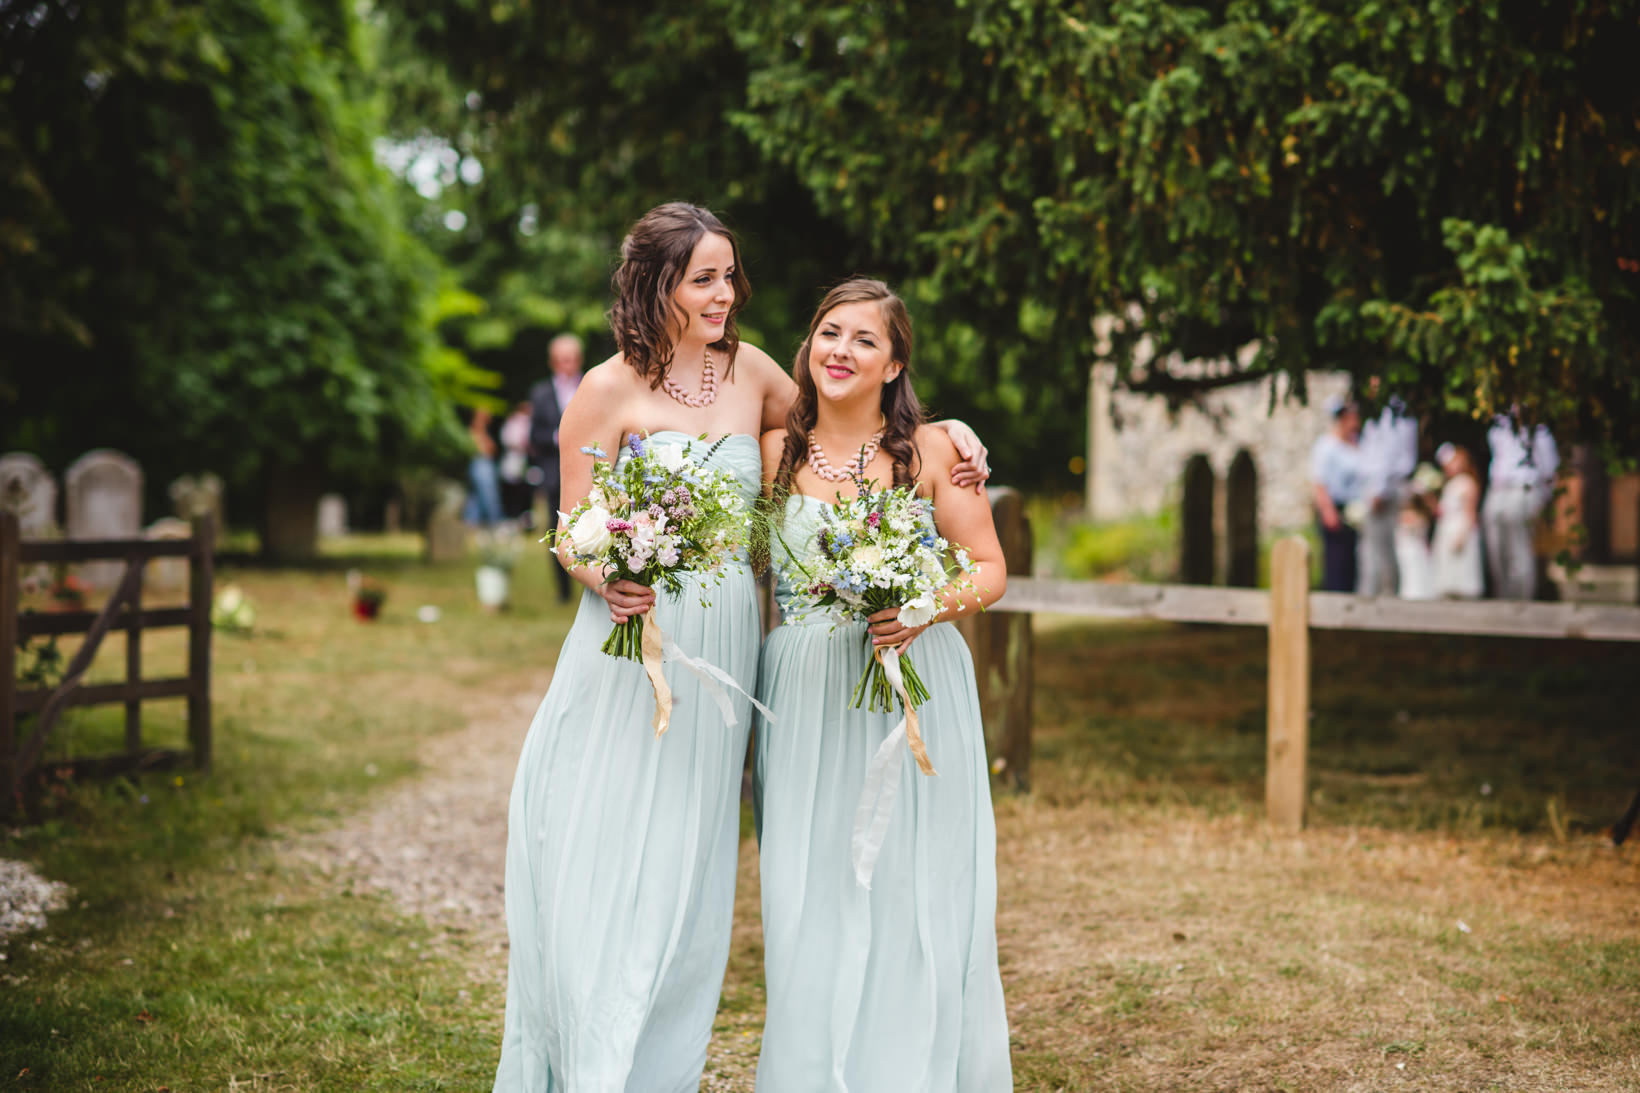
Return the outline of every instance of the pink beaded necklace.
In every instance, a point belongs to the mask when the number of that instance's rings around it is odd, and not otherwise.
[[[717,383],[711,353],[709,347],[703,350],[703,361],[700,390],[698,394],[692,394],[683,390],[672,378],[669,364],[661,382],[662,389],[672,398],[683,405],[695,408],[701,408],[711,405],[715,399],[717,391]]]
[[[841,469],[832,468],[819,442],[815,431],[811,430],[808,437],[808,463],[813,472],[824,481],[841,482],[850,480],[861,474],[877,453],[886,430],[886,420],[883,425],[862,447],[854,458]]]

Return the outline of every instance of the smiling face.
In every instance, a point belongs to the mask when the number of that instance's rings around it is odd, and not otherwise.
[[[725,327],[736,298],[735,273],[735,252],[732,243],[723,236],[707,231],[697,242],[673,294],[673,335],[676,343],[688,342],[713,343],[723,338]]]
[[[858,397],[880,398],[883,386],[901,374],[903,364],[895,360],[888,325],[877,301],[858,301],[839,305],[824,314],[814,330],[809,346],[808,367],[819,397],[825,401],[845,401]]]

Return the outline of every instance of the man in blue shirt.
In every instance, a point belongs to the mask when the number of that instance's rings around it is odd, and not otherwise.
[[[1359,447],[1360,415],[1355,403],[1336,397],[1328,401],[1327,408],[1331,421],[1329,429],[1318,438],[1312,450],[1311,461],[1312,492],[1323,549],[1323,591],[1352,592],[1356,591],[1358,570],[1357,559],[1358,533],[1351,521],[1361,519],[1357,510],[1364,495],[1364,471]]]

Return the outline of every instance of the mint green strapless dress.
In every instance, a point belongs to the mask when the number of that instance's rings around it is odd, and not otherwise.
[[[731,729],[696,677],[670,663],[664,671],[676,697],[670,728],[658,741],[651,727],[655,696],[641,665],[599,651],[612,626],[605,601],[586,591],[556,664],[552,681],[523,745],[510,800],[505,900],[510,946],[505,1025],[495,1093],[683,1093],[699,1086],[729,951],[738,845],[740,785],[752,714],[749,699],[730,691],[739,724]],[[661,594],[651,616],[691,657],[705,657],[752,693],[761,631],[753,577],[745,561],[736,561],[720,585],[692,586],[677,598]],[[736,434],[719,447],[713,464],[733,472],[749,504],[761,488],[760,452],[756,437]]]
[[[852,691],[868,661],[864,624],[789,616],[763,643],[758,695],[778,719],[771,725],[759,718],[755,756],[768,1013],[756,1080],[759,1093],[996,1093],[1012,1089],[1008,1030],[996,948],[995,830],[981,720],[970,653],[953,626],[936,623],[908,650],[932,697],[920,710],[922,732],[937,776],[924,776],[908,755],[901,767],[898,796],[869,890],[857,885],[850,854],[851,836],[867,765],[901,716],[849,708]],[[823,501],[795,495],[788,504],[784,537],[797,550],[813,542]],[[778,581],[776,597],[785,611],[793,590]]]

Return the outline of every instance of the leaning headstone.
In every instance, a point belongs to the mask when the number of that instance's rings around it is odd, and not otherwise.
[[[467,552],[466,527],[460,518],[466,491],[458,484],[448,481],[442,489],[427,522],[427,559],[431,562],[452,562],[464,560]]]
[[[1215,474],[1206,455],[1199,453],[1188,458],[1183,472],[1180,565],[1180,583],[1210,586],[1213,582],[1215,553],[1214,547],[1213,506],[1215,487]]]
[[[188,573],[188,560],[185,556],[154,558],[147,563],[146,584],[150,587],[167,591],[178,591],[187,587]],[[145,530],[144,537],[150,540],[186,540],[192,536],[192,526],[189,521],[173,517],[166,517],[155,522]]]
[[[320,538],[332,538],[346,535],[348,531],[347,506],[345,498],[338,494],[331,493],[321,496],[318,503],[317,532]]]
[[[0,456],[0,510],[11,511],[18,515],[21,537],[38,538],[50,535],[56,529],[56,483],[40,459],[29,453],[15,452]]]
[[[21,539],[53,538],[59,533],[56,518],[57,487],[55,480],[40,460],[30,453],[16,452],[0,456],[0,510],[14,513],[18,517]],[[43,587],[51,578],[51,567],[44,563],[26,568],[21,575],[25,582]]]
[[[142,488],[143,476],[139,465],[127,455],[108,449],[96,449],[84,455],[65,472],[67,536],[72,540],[138,538],[141,533]],[[118,583],[125,570],[125,563],[117,561],[87,562],[81,569],[81,576],[92,588],[108,588]]]
[[[1226,530],[1228,545],[1226,584],[1232,587],[1255,588],[1258,582],[1258,494],[1257,471],[1252,454],[1245,448],[1237,452],[1229,467],[1226,488]]]

